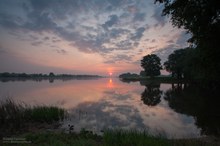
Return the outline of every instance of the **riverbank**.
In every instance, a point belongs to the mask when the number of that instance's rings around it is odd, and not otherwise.
[[[170,76],[157,76],[152,78],[148,77],[140,76],[129,76],[125,77],[122,77],[119,79],[125,82],[140,81],[151,82],[166,83],[176,83],[185,82],[187,81],[177,79]]]
[[[42,106],[30,106],[23,103],[16,103],[12,100],[8,99],[8,100],[0,102],[0,145],[5,146],[17,145],[30,146],[36,146],[40,145],[49,146],[51,145],[64,146],[72,145],[77,146],[132,146],[141,146],[145,145],[156,146],[202,146],[216,146],[220,145],[220,141],[219,138],[211,137],[207,137],[187,139],[169,139],[162,135],[152,135],[145,131],[139,132],[141,131],[133,130],[109,129],[102,131],[102,135],[98,135],[94,132],[83,129],[78,133],[74,132],[74,126],[69,125],[69,129],[64,129],[66,130],[60,128],[61,124],[64,119],[69,114],[63,109],[58,107],[41,105]]]
[[[16,135],[9,137],[3,137],[0,144],[3,146],[9,146],[13,144],[18,144],[24,146],[39,146],[37,145],[46,146],[52,146],[50,145],[57,146],[149,146],[205,146],[220,146],[220,141],[218,138],[210,137],[199,138],[189,139],[167,139],[163,137],[159,136],[151,136],[146,132],[142,132],[122,130],[110,130],[104,131],[102,136],[95,134],[90,131],[85,131],[87,130],[82,129],[80,133],[70,133],[58,132],[46,131],[26,133],[20,135]]]

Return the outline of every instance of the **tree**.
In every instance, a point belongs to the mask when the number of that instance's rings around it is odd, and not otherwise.
[[[149,106],[154,106],[160,103],[161,100],[160,100],[162,93],[162,91],[160,89],[160,84],[147,84],[149,85],[145,85],[145,89],[143,93],[141,95],[141,99],[143,102],[145,104]]]
[[[192,36],[188,41],[192,43],[195,48],[196,56],[194,57],[198,59],[193,64],[193,66],[196,66],[198,75],[199,76],[210,81],[216,81],[220,82],[220,77],[218,71],[220,67],[220,61],[219,63],[220,53],[219,45],[220,23],[219,15],[220,13],[219,0],[161,0],[155,0],[155,2],[164,3],[163,15],[171,16],[171,21],[173,25],[179,28],[183,28],[187,30]]]
[[[184,77],[184,64],[185,66],[184,62],[186,51],[185,49],[178,49],[180,50],[175,50],[173,53],[168,56],[168,61],[164,62],[164,66],[167,71],[172,73],[172,77],[176,77],[176,78],[180,79]]]
[[[52,72],[50,72],[49,75],[50,77],[54,77],[56,75]]]
[[[151,77],[152,79],[152,77],[160,75],[160,69],[162,69],[161,62],[160,64],[161,59],[156,55],[154,54],[150,54],[152,55],[148,55],[144,56],[142,60],[141,61],[141,66],[145,71],[146,75]]]
[[[140,76],[145,77],[143,76],[147,76],[146,75],[145,71],[141,70],[143,71],[140,71]]]

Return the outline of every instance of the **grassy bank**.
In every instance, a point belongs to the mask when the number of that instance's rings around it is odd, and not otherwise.
[[[153,136],[147,133],[147,131],[141,132],[134,130],[105,130],[102,136],[96,134],[91,131],[89,131],[82,129],[80,133],[73,133],[75,132],[65,133],[61,130],[57,130],[59,125],[55,126],[59,121],[64,119],[66,113],[64,109],[52,106],[29,106],[23,103],[16,103],[12,100],[8,99],[0,102],[0,145],[3,146],[19,145],[20,146],[52,146],[50,145],[57,146],[216,146],[220,145],[220,140],[218,139],[203,138],[195,139],[182,139],[180,140],[176,139],[170,140],[164,137],[160,136]],[[51,130],[46,130],[49,128]]]
[[[71,134],[65,133],[50,132],[32,133],[27,133],[19,136],[20,139],[22,139],[23,143],[20,142],[19,145],[24,146],[52,146],[50,145],[57,146],[219,146],[219,140],[217,141],[210,139],[201,138],[197,139],[189,139],[169,140],[165,138],[158,136],[152,136],[145,132],[141,133],[142,132],[123,130],[108,130],[103,133],[103,136],[96,135],[89,131],[83,130],[78,134],[74,133],[69,133]],[[2,141],[0,144],[4,146],[8,146],[12,145],[11,143],[7,143],[7,137],[6,140]]]
[[[60,120],[63,120],[65,115],[65,111],[64,109],[53,106],[46,106],[42,105],[34,106],[30,106],[26,104],[22,103],[18,103],[10,99],[6,99],[5,101],[0,101],[0,136],[5,135],[9,135],[17,133],[24,131],[26,131],[31,128],[37,128],[38,126],[51,125],[57,124]]]

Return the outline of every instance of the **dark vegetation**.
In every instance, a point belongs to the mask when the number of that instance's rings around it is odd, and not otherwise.
[[[220,56],[219,42],[220,26],[220,20],[219,16],[220,12],[219,1],[217,0],[176,0],[172,1],[168,0],[155,0],[155,4],[157,2],[164,4],[163,15],[166,16],[170,16],[172,24],[176,27],[184,29],[193,36],[187,41],[191,43],[191,47],[181,50],[175,52],[169,56],[168,61],[165,65],[167,69],[171,71],[174,76],[175,74],[178,78],[182,78],[182,77],[190,79],[202,80],[209,83],[220,83],[220,78],[219,74],[220,64],[219,60]],[[173,62],[174,59],[177,58],[177,60]],[[180,56],[180,58],[176,57]]]
[[[5,101],[0,101],[0,137],[5,136],[12,134],[21,133],[35,128],[39,128],[39,126],[43,126],[44,128],[54,126],[56,127],[59,123],[59,121],[64,119],[66,112],[64,109],[58,107],[52,106],[39,105],[37,106],[30,106],[23,103],[17,103],[14,101],[10,99],[6,99]]]
[[[150,54],[152,55],[148,55],[144,56],[142,60],[141,61],[141,67],[144,68],[145,75],[151,77],[152,79],[155,75],[156,76],[160,75],[160,69],[162,69],[161,62],[160,64],[161,59],[156,55],[154,54]]]
[[[150,82],[147,80],[143,80],[145,81],[140,81],[140,85],[145,86],[145,88],[141,95],[141,99],[145,105],[150,106],[154,106],[158,105],[161,101],[161,98],[164,98],[168,103],[169,107],[178,113],[194,117],[195,121],[195,125],[200,128],[201,128],[201,135],[206,135],[218,137],[220,136],[220,116],[218,112],[217,112],[220,106],[219,92],[218,88],[212,88],[204,86],[198,83],[197,84],[179,83],[173,83],[171,88],[165,92],[163,92],[160,88],[160,83],[158,82]]]
[[[165,138],[161,136],[152,136],[150,135],[146,132],[140,132],[133,130],[120,130],[122,129],[114,130],[108,130],[104,131],[103,136],[98,135],[84,129],[83,129],[78,133],[74,133],[52,132],[31,133],[27,133],[20,135],[24,140],[31,143],[27,144],[19,143],[19,146],[39,146],[37,145],[44,146],[218,146],[220,142],[213,138],[188,139],[182,139],[170,140]],[[11,143],[0,143],[4,146],[9,146],[14,145]],[[17,143],[14,144],[17,145]]]
[[[84,79],[99,78],[102,76],[94,75],[79,75],[63,74],[55,74],[51,72],[52,73],[46,74],[34,74],[18,73],[13,73],[3,72],[5,73],[0,73],[0,81],[4,82],[11,81],[19,81],[32,80],[36,81],[49,80],[51,82],[58,79],[58,80],[62,80],[64,81],[72,79]]]
[[[218,0],[176,0],[173,1],[169,0],[155,0],[155,3],[160,2],[158,3],[163,4],[164,7],[162,15],[165,16],[170,16],[173,26],[180,28],[184,28],[192,37],[188,41],[190,44],[190,46],[186,48],[181,48],[175,51],[169,55],[168,60],[164,64],[165,69],[171,73],[173,78],[180,80],[191,81],[203,83],[213,86],[220,84],[220,78],[219,74],[220,64],[219,60],[220,56],[219,40],[220,28],[220,6]],[[160,63],[152,59],[147,59],[155,63],[147,64],[143,64],[144,60],[146,60],[146,55],[141,62],[141,65],[144,69],[144,73],[142,70],[141,76],[145,75],[150,77],[159,75],[157,68],[155,64],[159,67]],[[150,69],[150,74],[149,72],[147,69]],[[158,72],[155,75],[154,72]]]
[[[175,112],[183,114],[190,116],[193,116],[196,121],[195,124],[199,127],[201,128],[201,134],[204,135],[210,135],[219,137],[220,135],[220,116],[218,112],[217,112],[220,106],[219,92],[219,88],[215,88],[205,87],[203,85],[197,84],[182,84],[178,83],[180,84],[173,84],[171,89],[167,90],[164,95],[164,100],[168,101],[169,107],[173,109]]]

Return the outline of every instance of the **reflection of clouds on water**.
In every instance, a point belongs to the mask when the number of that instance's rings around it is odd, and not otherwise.
[[[212,100],[201,100],[202,95],[195,94],[194,87],[187,92],[183,91],[179,93],[179,90],[175,90],[169,91],[173,88],[171,84],[160,84],[159,88],[150,88],[148,87],[145,93],[147,100],[149,94],[156,98],[158,94],[159,102],[157,102],[155,106],[151,106],[145,105],[141,99],[141,95],[145,90],[149,83],[142,83],[141,87],[139,82],[124,83],[115,78],[110,79],[108,78],[103,78],[98,80],[74,80],[67,82],[57,81],[52,84],[43,81],[39,82],[28,81],[24,82],[8,82],[0,85],[0,98],[9,91],[16,95],[13,100],[23,101],[28,104],[35,105],[41,103],[48,105],[58,105],[70,111],[71,116],[64,122],[63,127],[68,129],[68,124],[74,125],[74,130],[78,131],[82,128],[84,128],[98,132],[103,129],[108,128],[124,128],[131,129],[129,128],[142,129],[140,130],[147,129],[151,134],[162,133],[169,137],[183,138],[184,137],[194,137],[199,136],[201,131],[215,132],[219,124],[219,120],[216,118],[209,119],[209,113],[214,113],[215,109],[214,107],[217,107],[218,102],[212,102]],[[208,108],[202,107],[203,103],[209,104]],[[162,93],[157,91],[158,89],[164,93]],[[203,129],[197,128],[197,125]],[[112,88],[108,88],[110,84]]]
[[[80,130],[82,128],[86,128],[90,130],[95,130],[95,132],[99,132],[104,129],[109,128],[128,128],[126,129],[135,128],[139,128],[144,129],[142,128],[147,128],[143,123],[141,116],[138,112],[138,110],[131,106],[125,105],[117,105],[107,101],[103,100],[98,102],[93,103],[89,102],[80,104],[76,107],[70,110],[71,116],[72,116],[70,120],[66,121],[66,124],[63,126],[67,126],[70,122],[72,124]],[[81,109],[82,109],[87,112],[87,115],[80,118],[78,118],[79,114],[75,111]]]
[[[111,96],[111,98],[113,98],[117,100],[126,100],[132,97],[131,94],[127,93],[128,94],[122,94],[115,91],[104,91],[104,95],[108,96],[107,97]]]
[[[195,137],[199,135],[199,129],[194,125],[195,121],[193,117],[186,116],[175,112],[167,106],[160,106],[163,105],[167,105],[166,101],[162,99],[158,105],[153,107],[144,105],[140,99],[140,94],[132,92],[128,92],[127,94],[120,94],[119,92],[112,90],[107,90],[103,92],[103,98],[96,102],[84,102],[79,104],[75,107],[70,110],[71,118],[64,123],[63,128],[67,127],[68,124],[72,124],[75,126],[75,130],[78,131],[82,128],[88,129],[98,133],[102,130],[108,128],[136,129],[142,130],[146,129],[152,134],[163,134],[168,137],[174,137],[178,138],[187,137]],[[86,114],[75,112],[77,111],[84,111]]]

